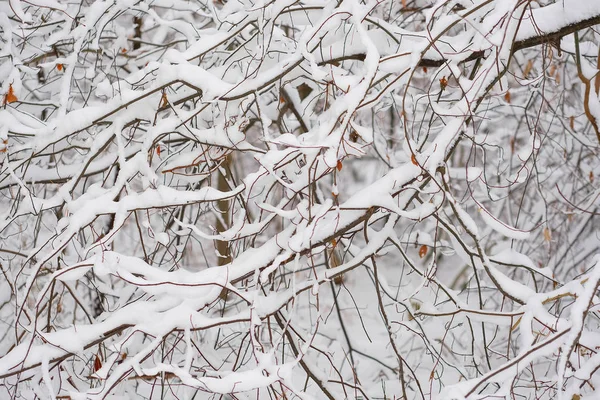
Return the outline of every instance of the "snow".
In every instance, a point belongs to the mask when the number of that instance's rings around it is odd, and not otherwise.
[[[0,186],[0,375],[14,398],[208,398],[217,394],[246,398],[394,397],[455,399],[501,396],[539,397],[532,379],[550,389],[543,397],[597,394],[598,300],[596,294],[600,277],[597,232],[597,144],[577,93],[581,86],[573,56],[558,57],[544,45],[513,53],[514,44],[600,16],[597,1],[427,1],[402,2],[293,0],[191,3],[183,0],[67,2],[59,0],[10,1],[0,5],[0,97]],[[595,75],[598,35],[581,30],[582,73],[590,80]],[[592,89],[585,100],[591,114],[600,116],[600,102]],[[574,39],[566,36],[561,44],[566,52],[574,52]],[[408,388],[397,378],[402,364]],[[540,234],[539,226],[548,227],[553,237]]]
[[[494,230],[509,238],[520,240],[524,240],[529,239],[530,233],[522,230],[516,229],[507,225],[498,219],[493,216],[487,209],[481,207],[479,211],[482,218],[487,225]]]
[[[562,28],[590,18],[597,17],[600,13],[600,3],[592,1],[566,0],[562,0],[539,8],[531,8],[526,12],[516,37],[518,41],[529,39],[540,35],[559,31]]]

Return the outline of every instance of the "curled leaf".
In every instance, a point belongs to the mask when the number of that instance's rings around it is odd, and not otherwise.
[[[546,227],[543,231],[544,240],[548,242],[552,241],[551,240],[551,233],[550,229]]]
[[[525,68],[523,72],[524,77],[527,77],[531,71],[533,67],[533,61],[530,59],[527,63]]]
[[[522,317],[519,317],[515,323],[511,326],[511,331],[515,331],[518,327],[520,324]]]
[[[422,245],[419,250],[419,254],[420,258],[422,258],[426,256],[428,250],[426,245]]]
[[[96,372],[102,368],[102,363],[98,355],[95,356],[94,365],[94,372]]]

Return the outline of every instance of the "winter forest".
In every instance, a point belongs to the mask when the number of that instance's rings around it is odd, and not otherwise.
[[[199,399],[581,400],[600,397],[600,0],[0,0],[0,400]]]

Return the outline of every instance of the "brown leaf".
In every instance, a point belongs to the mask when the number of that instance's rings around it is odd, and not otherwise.
[[[418,165],[418,163],[416,159],[416,157],[413,153],[411,156],[411,161],[413,165]]]
[[[419,250],[419,254],[420,258],[424,258],[427,253],[428,249],[426,245],[422,245]]]
[[[96,372],[102,368],[102,363],[98,355],[95,356],[94,365],[94,372]]]
[[[56,65],[56,67],[58,71],[62,71],[64,67],[62,63],[61,65],[60,63]]]
[[[515,331],[519,325],[521,321],[522,317],[519,317],[515,323],[511,326],[511,331]]]
[[[594,176],[593,171],[590,171],[589,176],[590,182],[593,183],[594,181]]]
[[[551,233],[550,229],[546,227],[543,231],[544,240],[548,242],[552,241],[551,240]]]
[[[511,102],[511,95],[509,91],[507,91],[504,96],[504,98],[508,104],[509,103]]]
[[[341,161],[339,160],[338,159],[336,167],[338,171],[341,171],[343,166]]]
[[[441,90],[445,90],[448,84],[448,81],[446,77],[444,76],[439,80],[440,84]]]
[[[18,101],[18,99],[14,93],[14,90],[12,84],[11,85],[10,83],[8,92],[5,96],[4,103],[5,105],[8,104]]]
[[[523,73],[524,77],[527,77],[531,71],[533,67],[533,61],[531,60],[530,59],[527,63]]]
[[[312,88],[305,83],[302,83],[296,87],[297,90],[301,100],[303,100],[308,97],[313,90]]]
[[[571,129],[574,130],[574,126],[575,118],[576,117],[572,116],[569,119],[569,124]]]

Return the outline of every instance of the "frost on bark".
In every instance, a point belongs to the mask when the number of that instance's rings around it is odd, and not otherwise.
[[[0,4],[0,399],[189,399],[212,398],[253,399],[595,399],[600,385],[599,234],[600,2],[576,0],[393,0],[235,1],[189,0],[125,1],[1,0]]]

